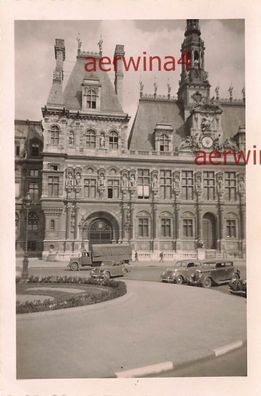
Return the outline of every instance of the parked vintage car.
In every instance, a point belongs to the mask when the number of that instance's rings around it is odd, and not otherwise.
[[[178,261],[172,266],[167,268],[161,275],[161,281],[164,282],[180,284],[186,283],[192,271],[193,273],[195,269],[195,267],[199,266],[200,265],[200,261],[191,259],[189,260],[182,260]]]
[[[123,276],[130,271],[127,265],[123,263],[119,263],[107,262],[106,263],[102,263],[100,267],[97,267],[90,272],[91,277],[95,278],[104,279],[111,279],[109,278],[114,277]]]
[[[209,260],[208,265],[203,265],[197,268],[190,274],[189,281],[189,285],[194,285],[201,286],[205,288],[209,288],[213,285],[219,285],[224,284],[229,282],[233,279],[240,279],[240,271],[234,267],[233,261],[229,260],[213,260],[211,263]]]
[[[232,294],[241,296],[246,298],[247,296],[247,281],[245,280],[238,279],[234,279],[229,283],[230,293]]]

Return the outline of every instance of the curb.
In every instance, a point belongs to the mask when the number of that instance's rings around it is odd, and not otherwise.
[[[146,366],[141,367],[119,372],[115,372],[115,378],[137,378],[146,376],[150,376],[156,374],[161,374],[169,371],[178,369],[182,367],[188,366],[192,364],[210,359],[216,358],[240,348],[246,345],[247,341],[239,340],[234,342],[211,350],[211,352],[202,358],[189,361],[179,364],[172,361],[168,361]]]

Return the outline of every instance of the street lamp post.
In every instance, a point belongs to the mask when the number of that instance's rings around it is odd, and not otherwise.
[[[27,279],[28,277],[28,266],[29,262],[28,257],[28,217],[29,211],[31,204],[32,201],[29,192],[25,198],[24,197],[23,203],[25,211],[25,242],[24,255],[23,262],[22,275],[22,279]]]

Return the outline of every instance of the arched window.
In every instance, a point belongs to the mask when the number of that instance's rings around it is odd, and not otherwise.
[[[51,144],[55,146],[59,145],[59,135],[60,131],[58,126],[52,126],[51,129],[50,134],[51,140]]]
[[[159,150],[162,152],[167,152],[169,151],[170,141],[168,135],[164,134],[160,136],[159,141]]]
[[[38,215],[34,212],[30,212],[28,216],[28,230],[31,231],[38,231],[39,225],[39,219]]]
[[[91,149],[95,149],[96,147],[96,135],[95,131],[91,130],[88,130],[85,135],[85,147]]]
[[[53,231],[55,230],[55,221],[56,220],[52,219],[50,221],[50,230]]]
[[[69,134],[69,145],[72,146],[74,145],[74,131],[70,131]]]
[[[109,147],[111,150],[118,149],[119,138],[118,137],[118,133],[114,131],[112,131],[109,136]]]
[[[90,88],[87,92],[87,108],[94,109],[96,109],[96,104],[97,96],[95,90],[91,89]]]

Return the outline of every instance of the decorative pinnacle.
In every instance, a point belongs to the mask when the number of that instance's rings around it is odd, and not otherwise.
[[[144,85],[142,81],[139,82],[140,88],[140,99],[143,95],[143,93]]]
[[[155,97],[156,99],[158,86],[155,80],[153,84],[154,88],[154,99]]]
[[[169,79],[167,83],[168,98],[169,99],[170,99],[171,91],[171,86],[169,82]]]
[[[102,35],[100,35],[100,38],[97,44],[98,44],[99,50],[99,54],[102,55],[102,43],[103,45]]]
[[[229,100],[232,101],[233,99],[233,88],[232,83],[228,89],[229,95]]]
[[[219,100],[219,89],[220,89],[218,85],[215,89],[216,97],[217,100]]]
[[[79,32],[76,39],[78,43],[78,49],[77,50],[78,54],[79,54],[81,50],[82,42],[80,38],[80,34]]]

